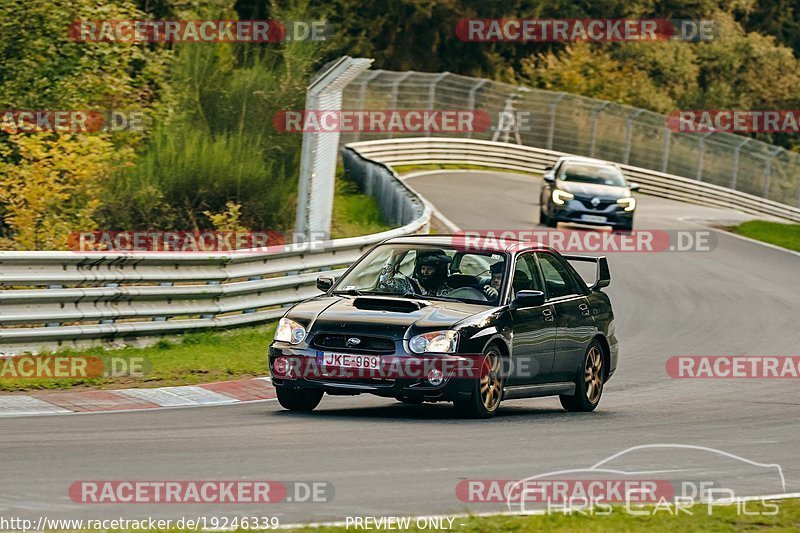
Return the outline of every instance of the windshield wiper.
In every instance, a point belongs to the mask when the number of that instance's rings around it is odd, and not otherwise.
[[[433,295],[424,295],[413,291],[409,291],[401,295],[397,295],[406,298],[430,299],[442,301],[447,301],[452,300],[445,297]]]

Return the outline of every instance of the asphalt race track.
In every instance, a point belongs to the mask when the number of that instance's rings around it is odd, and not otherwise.
[[[709,447],[757,462],[781,465],[785,488],[771,475],[763,475],[712,453],[680,449],[650,450],[648,458],[634,457],[624,465],[693,477],[737,482],[748,495],[800,492],[800,393],[797,380],[682,380],[668,377],[664,362],[673,355],[800,355],[800,256],[717,232],[717,247],[711,252],[608,253],[613,282],[607,290],[614,304],[621,347],[620,367],[606,389],[598,412],[568,415],[554,398],[505,402],[494,420],[478,421],[456,419],[449,404],[409,406],[372,397],[326,398],[313,414],[291,414],[273,401],[243,405],[130,413],[0,419],[0,515],[89,518],[272,515],[286,523],[343,519],[355,515],[421,515],[505,510],[504,504],[467,504],[456,498],[455,487],[462,479],[518,479],[557,470],[588,467],[631,446],[668,443]],[[238,479],[328,481],[335,486],[335,498],[329,503],[285,503],[268,506],[82,505],[71,503],[66,490],[75,480],[171,480]],[[463,229],[531,229],[538,221],[538,180],[504,173],[446,172],[411,178],[408,182]],[[636,229],[704,229],[691,219],[734,221],[741,215],[639,195]]]

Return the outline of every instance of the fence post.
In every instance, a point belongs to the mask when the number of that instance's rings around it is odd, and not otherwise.
[[[662,172],[667,174],[669,160],[671,140],[671,134],[672,132],[669,126],[664,127],[664,141],[662,161]]]
[[[730,184],[730,188],[735,190],[737,184],[739,168],[740,153],[742,148],[746,144],[752,139],[746,136],[735,148],[734,153],[734,158],[732,174],[732,179]]]
[[[427,108],[429,110],[433,110],[435,105],[436,89],[438,83],[442,81],[446,77],[451,73],[447,72],[443,72],[436,77],[431,84],[429,88]],[[426,131],[425,134],[426,137],[430,137],[432,132],[430,131]]]
[[[365,107],[365,102],[367,86],[372,80],[383,72],[382,70],[368,71],[362,78],[359,89],[359,95],[358,108],[362,111]],[[355,127],[355,132],[353,136],[354,143],[360,139],[360,129]]]
[[[564,92],[559,92],[550,104],[550,125],[548,135],[547,148],[551,150],[553,149],[553,141],[555,125],[556,114],[556,110],[558,103],[568,94]]]
[[[408,71],[401,75],[392,82],[391,97],[390,104],[388,108],[389,111],[396,109],[397,103],[398,98],[399,86],[403,81],[416,72],[412,71]],[[393,133],[390,129],[387,132],[387,138],[393,138]]]
[[[637,116],[645,110],[641,109],[636,109],[626,120],[626,134],[625,149],[623,161],[624,164],[628,164],[629,160],[632,138],[632,132],[633,122]]]
[[[770,187],[772,166],[772,161],[784,150],[780,147],[776,147],[770,154],[767,159],[765,167],[765,185],[764,190],[762,195],[764,199],[769,199],[769,191]]]
[[[591,132],[590,153],[590,157],[594,157],[595,153],[596,139],[596,133],[598,118],[599,113],[603,111],[611,102],[602,102],[601,104],[593,109],[591,113]]]
[[[475,96],[477,91],[484,85],[489,81],[485,79],[481,79],[476,83],[473,86],[469,91],[468,96],[468,100],[467,107],[470,112],[474,111],[475,107]],[[468,133],[468,138],[472,138],[473,130],[471,129]]]
[[[702,181],[702,170],[704,161],[705,141],[707,137],[712,133],[709,132],[702,134],[698,141],[698,161],[697,165],[696,178],[698,181]]]

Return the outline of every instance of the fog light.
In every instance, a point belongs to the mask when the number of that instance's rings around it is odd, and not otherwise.
[[[427,374],[427,381],[433,386],[438,386],[442,384],[444,380],[444,377],[442,371],[438,369],[431,369]]]
[[[279,357],[274,360],[273,365],[273,374],[279,376],[284,376],[288,374],[290,366],[287,357]]]

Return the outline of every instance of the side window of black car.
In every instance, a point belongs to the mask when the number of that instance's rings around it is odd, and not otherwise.
[[[515,294],[521,290],[541,290],[538,276],[536,270],[533,254],[527,253],[519,256],[516,263],[514,273],[512,285],[514,293]]]
[[[546,285],[548,298],[553,298],[571,295],[579,293],[574,284],[570,275],[566,268],[559,259],[552,255],[547,253],[538,254],[539,263]]]

